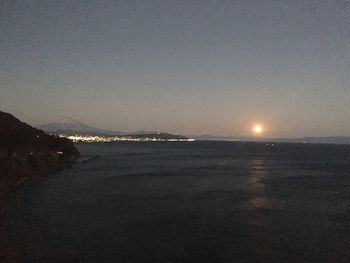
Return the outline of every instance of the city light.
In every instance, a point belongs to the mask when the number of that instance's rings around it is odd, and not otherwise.
[[[145,137],[139,138],[141,137],[121,136],[101,136],[79,135],[69,135],[60,134],[59,137],[66,138],[73,141],[74,142],[95,143],[100,143],[121,142],[125,141],[134,142],[185,142],[192,142],[196,140],[192,139],[164,139],[153,137]]]

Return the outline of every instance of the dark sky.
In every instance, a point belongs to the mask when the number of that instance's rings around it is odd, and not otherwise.
[[[127,131],[140,130],[158,130],[184,134],[205,133],[238,136],[249,136],[252,124],[259,122],[264,126],[266,137],[326,136],[331,135],[350,135],[350,0],[273,0],[229,0],[219,1],[213,0],[105,1],[99,0],[33,1],[0,0],[0,109],[7,111],[32,124],[51,122],[69,116],[97,127]]]

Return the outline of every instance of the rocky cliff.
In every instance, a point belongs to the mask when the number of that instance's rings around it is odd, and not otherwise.
[[[0,201],[5,194],[29,178],[36,176],[44,176],[50,173],[71,165],[79,156],[79,153],[71,141],[46,134],[42,131],[34,128],[20,121],[10,114],[0,111]]]

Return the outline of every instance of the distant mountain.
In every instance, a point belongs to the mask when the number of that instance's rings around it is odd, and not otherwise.
[[[47,124],[39,126],[37,127],[49,133],[56,134],[62,134],[71,135],[75,134],[96,135],[114,135],[125,134],[122,132],[99,129],[80,122],[69,117],[66,117],[57,122]]]
[[[156,134],[159,132],[157,131],[150,131],[140,130],[142,131],[138,131],[130,133],[130,135],[141,135],[152,134]]]
[[[167,133],[161,133],[157,131],[147,131],[143,130],[130,133],[126,132],[115,131],[99,129],[86,124],[80,122],[70,117],[66,117],[56,122],[38,126],[38,128],[44,130],[45,132],[58,135],[58,134],[62,134],[70,136],[71,135],[81,135],[104,136],[111,136],[115,135],[126,136],[132,138],[143,138],[150,137],[160,139],[186,139],[188,138],[180,135],[174,135]]]

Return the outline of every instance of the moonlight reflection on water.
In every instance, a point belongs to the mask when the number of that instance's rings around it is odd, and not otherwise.
[[[73,261],[164,262],[169,260],[175,262],[232,262],[232,258],[239,262],[345,262],[347,238],[350,234],[348,189],[350,185],[350,150],[348,146],[279,144],[269,148],[265,143],[217,142],[194,142],[190,143],[145,143],[77,144],[83,157],[73,168],[51,176],[34,180],[9,196],[11,208],[0,224],[0,258],[14,257],[19,260],[48,261],[52,262]]]

